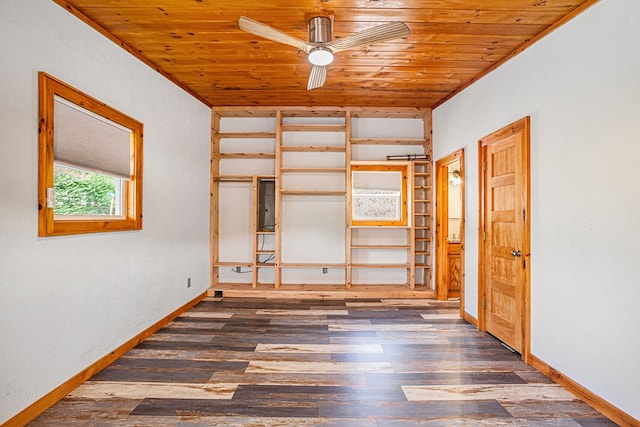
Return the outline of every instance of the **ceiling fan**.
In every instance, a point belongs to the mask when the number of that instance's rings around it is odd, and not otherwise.
[[[308,83],[307,90],[318,88],[324,85],[326,78],[326,66],[332,62],[336,53],[361,46],[403,37],[410,34],[409,28],[402,22],[392,22],[369,28],[347,37],[332,41],[332,31],[331,18],[324,16],[313,17],[309,21],[309,41],[307,42],[289,35],[263,23],[242,16],[238,19],[240,29],[266,39],[292,46],[307,53],[309,61],[313,66]]]

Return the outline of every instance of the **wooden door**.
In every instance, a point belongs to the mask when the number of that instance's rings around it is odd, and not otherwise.
[[[447,272],[448,276],[447,283],[448,286],[447,297],[450,298],[460,297],[461,282],[462,280],[461,271],[461,244],[458,242],[448,242],[447,247],[447,266],[448,264]]]
[[[529,290],[528,270],[529,252],[529,118],[527,117],[500,130],[480,140],[482,191],[481,218],[480,294],[480,327],[490,333],[527,358],[529,338],[529,310],[528,306]]]

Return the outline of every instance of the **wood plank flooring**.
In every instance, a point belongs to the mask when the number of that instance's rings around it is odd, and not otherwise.
[[[527,365],[492,337],[479,331],[458,317],[458,303],[429,300],[345,300],[335,301],[235,299],[213,300],[209,297],[156,333],[45,412],[29,425],[36,426],[314,426],[337,427],[494,426],[536,426],[599,427],[616,425],[570,393]]]

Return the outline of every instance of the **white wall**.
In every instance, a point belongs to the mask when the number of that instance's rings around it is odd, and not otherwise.
[[[0,1],[0,359],[0,424],[4,421],[144,329],[207,289],[209,284],[209,150],[210,109],[159,75],[50,0]],[[71,237],[37,238],[38,87],[37,74],[41,69],[144,123],[143,231],[136,232],[101,233]],[[192,278],[191,289],[186,286],[187,276]]]
[[[640,335],[637,330],[639,323],[640,280],[637,270],[640,248],[637,243],[640,232],[640,170],[637,165],[640,151],[640,28],[637,24],[640,8],[638,0],[617,0],[600,2],[532,47],[435,110],[433,128],[435,160],[460,148],[465,147],[466,205],[466,310],[477,317],[477,243],[474,239],[478,228],[478,139],[524,116],[531,115],[531,313],[532,353],[555,368],[636,418],[640,418]]]

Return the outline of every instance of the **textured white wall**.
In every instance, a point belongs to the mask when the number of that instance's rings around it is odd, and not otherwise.
[[[640,169],[636,166],[640,153],[640,48],[640,29],[637,25],[640,3],[635,0],[602,1],[434,111],[434,152],[436,160],[461,147],[465,147],[466,205],[466,310],[477,316],[477,252],[478,206],[478,139],[524,116],[531,115],[531,305],[532,353],[576,381],[633,416],[640,419],[640,334],[636,333],[639,322],[640,279],[635,264],[640,257],[637,241],[640,234]]]
[[[207,289],[209,284],[209,148],[210,110],[57,5],[49,0],[0,1],[0,349],[0,424],[4,421],[144,329]],[[41,69],[144,123],[144,152],[143,231],[136,232],[102,233],[70,237],[37,238],[38,87],[37,74]],[[192,287],[187,289],[187,276],[192,278]]]

